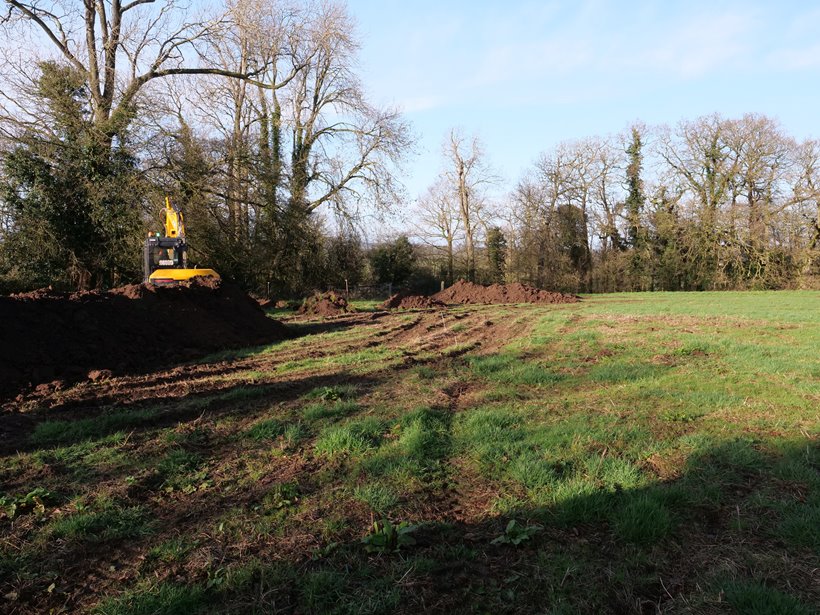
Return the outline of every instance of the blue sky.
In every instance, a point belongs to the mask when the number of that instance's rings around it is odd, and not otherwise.
[[[454,0],[349,0],[348,9],[358,24],[361,47],[359,72],[373,100],[381,104],[394,104],[403,109],[419,140],[419,155],[410,162],[405,183],[412,200],[432,182],[441,164],[440,145],[452,126],[481,137],[490,162],[502,176],[508,189],[538,155],[564,140],[617,133],[638,120],[650,125],[671,124],[716,112],[728,118],[756,112],[778,119],[787,132],[798,139],[820,137],[817,118],[820,111],[820,5],[812,2],[632,1],[491,2]]]

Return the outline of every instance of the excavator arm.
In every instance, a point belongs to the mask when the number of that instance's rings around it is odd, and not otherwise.
[[[165,236],[168,238],[185,238],[185,231],[184,220],[182,212],[175,204],[171,202],[170,198],[166,195],[165,200]]]

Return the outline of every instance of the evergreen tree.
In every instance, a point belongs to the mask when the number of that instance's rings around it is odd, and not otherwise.
[[[330,238],[327,242],[327,278],[330,285],[339,288],[344,288],[346,282],[351,286],[360,284],[365,264],[365,258],[360,237],[353,231],[349,231]]]
[[[394,241],[377,247],[371,252],[370,261],[377,282],[395,284],[403,282],[409,278],[414,269],[416,258],[414,248],[405,235],[401,235]]]
[[[90,113],[89,94],[82,74],[70,67],[46,61],[40,65],[41,74],[35,96],[43,103],[42,125],[27,127],[21,134],[16,147],[2,156],[3,176],[0,193],[13,228],[2,245],[9,268],[3,275],[25,280],[28,285],[57,281],[81,289],[106,286],[139,277],[141,232],[139,200],[141,192],[134,158],[126,147],[127,137],[124,130],[117,131],[112,138],[96,129]]]

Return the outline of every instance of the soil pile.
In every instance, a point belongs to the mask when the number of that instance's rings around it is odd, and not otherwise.
[[[77,380],[101,373],[114,375],[145,371],[192,359],[217,350],[269,343],[291,336],[283,324],[267,318],[257,303],[234,285],[213,279],[197,278],[180,287],[126,286],[103,292],[62,293],[47,289],[0,298],[0,397],[26,386],[61,380]]]
[[[441,308],[445,307],[444,303],[431,297],[419,295],[403,295],[401,293],[393,295],[379,306],[383,309],[418,309]]]
[[[450,304],[501,304],[524,303],[553,304],[574,303],[579,301],[579,297],[575,295],[548,291],[519,283],[505,284],[495,284],[488,286],[484,286],[469,282],[459,280],[455,284],[432,296],[433,299]]]
[[[343,314],[354,311],[345,298],[333,292],[317,293],[305,299],[301,306],[298,310],[298,314],[314,316],[333,316]]]

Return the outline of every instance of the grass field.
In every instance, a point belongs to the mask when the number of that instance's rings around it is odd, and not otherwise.
[[[6,406],[7,436],[0,464],[0,612],[89,612],[112,615],[162,613],[681,613],[804,614],[820,612],[820,298],[817,292],[602,294],[571,305],[458,307],[443,311],[395,313],[364,312],[326,321],[292,321],[299,338],[266,347],[219,353],[196,364],[20,397]]]

